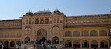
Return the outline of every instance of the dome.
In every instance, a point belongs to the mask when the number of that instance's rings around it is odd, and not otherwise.
[[[48,16],[52,14],[49,10],[44,10],[46,11],[39,11],[34,13],[34,16]]]
[[[48,10],[44,11],[40,11],[34,13],[52,13]]]

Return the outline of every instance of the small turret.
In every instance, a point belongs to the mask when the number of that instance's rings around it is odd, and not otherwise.
[[[33,16],[33,13],[29,10],[30,11],[26,13],[26,16]]]
[[[53,15],[54,14],[62,15],[64,13],[62,13],[56,8],[57,9],[53,11]]]

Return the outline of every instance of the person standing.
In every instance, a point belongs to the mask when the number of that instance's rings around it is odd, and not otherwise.
[[[19,45],[17,43],[16,45],[16,49],[19,49]]]
[[[33,48],[35,49],[35,44],[33,44]]]
[[[2,43],[2,49],[4,48],[4,45]]]

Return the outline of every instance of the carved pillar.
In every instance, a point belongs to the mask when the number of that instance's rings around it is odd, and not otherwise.
[[[73,39],[72,41],[72,48],[73,46]]]
[[[5,41],[4,40],[2,41],[3,43],[2,42],[3,46]]]
[[[99,30],[97,31],[98,33],[98,37],[99,35]]]
[[[98,48],[100,48],[100,41],[98,41]]]
[[[80,39],[80,48],[82,48],[82,41]]]
[[[64,42],[64,48],[65,46],[65,40],[63,40]]]
[[[17,42],[15,39],[15,42],[14,40],[16,46]]]
[[[82,34],[81,35],[81,30],[80,33],[80,38]]]
[[[40,16],[39,18],[39,25],[40,23]]]
[[[12,41],[8,41],[8,46],[9,48],[11,43],[10,42]]]
[[[89,41],[89,48],[91,48],[91,41]]]
[[[44,16],[44,23],[45,25],[45,21],[46,21]]]
[[[108,48],[110,48],[110,44],[108,40]]]
[[[88,31],[89,36],[90,38],[90,31]]]

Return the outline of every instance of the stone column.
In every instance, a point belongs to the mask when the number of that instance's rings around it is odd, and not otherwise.
[[[89,41],[89,48],[91,48],[91,41]]]
[[[98,40],[98,48],[100,48],[100,42]]]
[[[81,36],[81,30],[80,32],[80,38]]]
[[[39,25],[40,23],[40,16],[39,18]]]
[[[90,38],[90,31],[88,31],[88,34]]]
[[[82,41],[80,41],[80,48],[82,48]]]
[[[99,35],[99,30],[97,31],[98,33],[98,37]]]
[[[14,41],[16,46],[17,42],[17,41]]]
[[[4,40],[2,41],[3,43],[2,42],[3,46],[5,41]]]
[[[45,23],[45,16],[44,18],[44,25]]]
[[[72,48],[73,46],[73,39],[72,41]]]
[[[64,48],[65,46],[65,40],[63,40],[64,44]]]
[[[108,40],[108,48],[110,48],[110,44]]]
[[[12,41],[8,41],[8,46],[9,48],[11,43],[10,42]]]

